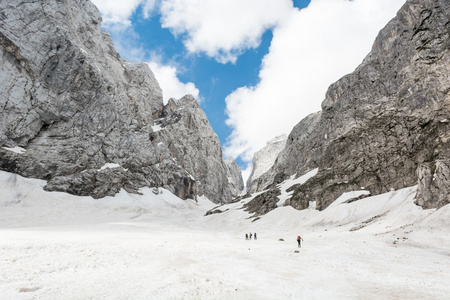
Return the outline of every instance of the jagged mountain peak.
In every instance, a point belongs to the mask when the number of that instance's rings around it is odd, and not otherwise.
[[[232,194],[233,197],[239,196],[243,191],[245,187],[242,175],[242,170],[233,158],[229,158],[224,160],[227,167],[228,182],[229,181],[230,182]]]
[[[197,101],[189,95],[177,100],[172,98],[164,107],[161,89],[153,73],[145,63],[132,63],[122,60],[115,50],[109,34],[100,30],[101,18],[97,8],[89,1],[79,0],[70,2],[51,0],[42,3],[18,0],[0,2],[0,57],[2,61],[0,72],[2,83],[0,87],[0,169],[24,175],[48,180],[47,189],[97,197],[113,195],[123,188],[131,192],[139,192],[139,188],[145,186],[159,186],[167,188],[182,198],[205,195],[215,202],[224,202],[231,198],[227,175],[227,169],[223,161],[220,143]],[[24,148],[26,152],[20,153],[7,150],[18,146]],[[112,164],[115,168],[103,168]]]

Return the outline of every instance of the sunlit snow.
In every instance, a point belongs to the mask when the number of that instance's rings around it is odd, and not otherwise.
[[[156,124],[152,126],[153,133],[154,132],[155,132],[159,131],[163,129],[161,125],[160,124]]]
[[[277,197],[280,199],[277,205],[280,206],[284,205],[285,201],[290,197],[292,196],[293,192],[294,191],[287,192],[287,189],[292,186],[298,184],[302,184],[304,183],[311,178],[315,176],[318,172],[318,168],[316,168],[297,178],[295,178],[295,175],[291,176],[289,179],[284,182],[279,186],[281,193],[282,194]]]
[[[78,197],[63,193],[43,191],[44,181],[24,178],[7,172],[0,172],[0,299],[377,299],[446,299],[450,293],[450,205],[437,210],[424,210],[414,204],[415,187],[350,202],[333,205],[323,211],[311,210],[297,211],[290,207],[279,207],[253,223],[241,202],[221,206],[223,213],[204,216],[206,212],[216,206],[204,198],[183,201],[162,188],[155,195],[150,188],[141,188],[142,195],[129,194],[123,191],[115,196],[96,200],[89,197]],[[245,240],[245,233],[258,233],[258,240]],[[296,235],[301,235],[304,241],[302,249],[297,247]]]
[[[27,151],[24,148],[16,146],[17,147],[12,148],[6,147],[2,147],[3,149],[19,154],[23,154],[23,153]]]
[[[114,163],[107,163],[101,167],[100,170],[103,170],[108,168],[113,169],[113,168],[117,168],[122,167],[118,164]]]

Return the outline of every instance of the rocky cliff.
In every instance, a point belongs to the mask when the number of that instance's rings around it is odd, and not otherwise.
[[[266,185],[265,177],[260,179],[273,165],[279,154],[284,148],[286,144],[287,136],[285,135],[281,135],[267,142],[266,146],[261,149],[254,154],[252,161],[252,171],[247,181],[247,188],[250,193],[257,191],[258,187]]]
[[[450,3],[446,0],[408,0],[393,19],[379,34],[370,53],[356,70],[330,86],[322,105],[322,111],[311,115],[297,125],[290,134],[285,148],[270,171],[264,175],[265,185],[258,190],[273,186],[293,174],[302,175],[314,168],[319,168],[317,175],[302,185],[293,187],[294,193],[290,202],[293,207],[300,209],[308,207],[309,201],[316,201],[318,209],[324,209],[345,191],[365,189],[376,194],[419,184],[417,202],[425,207],[439,207],[450,202],[448,179],[448,160],[450,153]]]
[[[226,202],[232,198],[233,184],[229,182],[228,169],[222,157],[222,150],[220,142],[216,134],[211,128],[210,124],[205,114],[195,98],[189,95],[178,100],[170,99],[167,105],[160,111],[156,115],[155,125],[150,136],[153,146],[164,149],[164,152],[169,152],[169,157],[178,165],[189,172],[197,183],[194,192],[199,195],[205,195],[216,202]]]
[[[164,107],[160,88],[148,65],[141,63],[130,63],[122,60],[114,48],[109,33],[100,30],[101,18],[96,7],[88,0],[64,1],[51,0],[43,1],[8,0],[0,2],[0,169],[31,177],[49,180],[46,189],[96,197],[115,194],[122,188],[134,193],[144,186],[159,186],[167,188],[182,198],[192,197],[196,194],[205,195],[215,202],[228,200],[231,196],[227,180],[227,170],[222,158],[220,143],[199,105],[192,97],[186,97],[178,101],[172,100]],[[22,147],[23,151],[9,151],[15,147]]]
[[[244,189],[245,188],[241,169],[237,164],[234,159],[227,159],[226,158],[225,163],[227,167],[228,181],[230,184],[231,191],[233,198],[240,195],[241,193]]]

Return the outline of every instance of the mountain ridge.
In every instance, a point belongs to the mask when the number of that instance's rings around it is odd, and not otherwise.
[[[408,0],[393,19],[380,32],[375,41],[371,52],[354,72],[345,76],[330,86],[322,103],[322,111],[309,116],[296,125],[290,134],[285,149],[281,152],[274,165],[262,178],[265,184],[258,191],[274,187],[292,175],[300,176],[317,167],[320,171],[306,183],[292,188],[293,194],[289,204],[298,209],[307,208],[310,201],[316,201],[319,209],[325,209],[344,192],[365,189],[374,195],[419,184],[418,203],[427,208],[440,207],[449,202],[449,188],[443,179],[435,186],[429,184],[433,178],[445,178],[447,167],[435,168],[435,164],[449,166],[449,132],[450,107],[449,102],[450,82],[448,77],[450,73],[449,36],[450,3],[446,1],[430,0],[423,1]],[[440,195],[438,202],[433,195]]]
[[[164,187],[183,198],[205,195],[215,202],[225,202],[231,199],[226,167],[223,161],[220,143],[196,100],[187,96],[177,103],[173,99],[164,107],[161,89],[153,73],[146,63],[132,63],[124,61],[115,50],[109,33],[100,29],[102,19],[98,10],[90,1],[78,0],[70,3],[52,0],[45,2],[14,0],[0,3],[0,57],[2,61],[0,76],[2,83],[0,90],[0,169],[30,177],[48,180],[46,189],[99,198],[117,193],[122,188],[130,192],[138,193],[140,187],[149,186]],[[17,153],[6,150],[18,146],[25,148],[25,152]],[[180,109],[177,105],[186,100],[193,101],[190,105],[184,103],[188,109]],[[160,130],[155,122],[165,122],[164,129]],[[101,168],[107,164],[119,165],[114,168]]]

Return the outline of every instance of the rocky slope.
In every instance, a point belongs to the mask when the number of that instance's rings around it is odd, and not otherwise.
[[[309,201],[316,201],[318,209],[324,209],[345,191],[367,189],[372,195],[419,184],[416,202],[425,207],[440,207],[450,202],[450,191],[448,181],[448,161],[450,154],[450,2],[446,0],[408,0],[395,17],[379,34],[370,53],[356,70],[330,86],[322,105],[322,111],[311,115],[297,125],[290,134],[285,148],[270,171],[264,175],[264,184],[259,190],[275,185],[293,174],[302,175],[314,168],[319,168],[318,174],[304,184],[293,188],[294,192],[290,202],[293,207],[300,209],[308,207]]]
[[[163,105],[161,90],[153,74],[147,65],[142,63],[130,63],[122,60],[114,48],[109,33],[100,30],[101,18],[97,9],[90,1],[78,0],[69,2],[56,0],[42,1],[9,0],[0,3],[0,169],[24,175],[48,180],[47,190],[63,191],[79,195],[91,195],[96,198],[115,194],[122,188],[134,193],[144,186],[163,186],[183,198],[192,197],[196,194],[205,195],[215,202],[227,201],[231,196],[227,180],[227,170],[222,158],[220,143],[204,114],[195,100],[189,97]],[[21,146],[25,151],[11,151],[7,149]]]
[[[274,163],[278,155],[283,149],[286,143],[287,137],[286,135],[281,135],[267,142],[266,146],[260,150],[255,153],[252,160],[252,171],[247,181],[247,188],[248,192],[253,192],[257,191],[259,186],[264,185],[264,181],[258,180],[261,176],[269,170]]]

